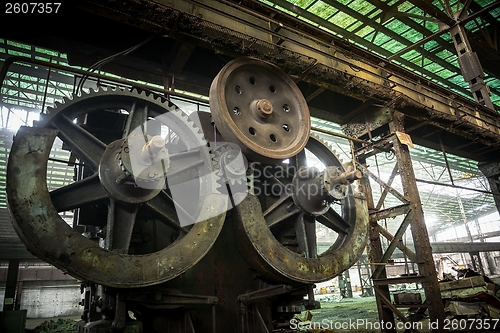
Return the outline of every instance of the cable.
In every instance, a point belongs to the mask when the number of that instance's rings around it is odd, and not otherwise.
[[[136,50],[157,36],[154,35],[141,42],[140,43],[129,48],[98,61],[94,64],[90,66],[88,70],[88,74],[83,75],[78,84],[76,91],[77,93],[82,91],[84,83],[87,80],[91,73],[97,70],[104,65],[114,60],[119,57],[127,55],[132,52]]]

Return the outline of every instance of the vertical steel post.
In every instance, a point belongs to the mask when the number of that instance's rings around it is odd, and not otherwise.
[[[439,323],[437,331],[442,331],[445,315],[443,302],[441,297],[437,274],[432,254],[432,250],[424,217],[423,211],[416,180],[408,147],[397,140],[393,140],[393,145],[399,167],[401,180],[405,196],[409,198],[414,217],[411,222],[411,229],[420,275],[425,276],[423,284],[430,321],[432,323]],[[394,110],[393,119],[389,124],[391,133],[404,132],[404,115]]]
[[[15,305],[16,287],[18,278],[19,266],[19,259],[10,259],[8,268],[6,285],[5,290],[3,306],[3,311],[11,311],[15,309]]]
[[[383,298],[391,300],[389,285],[377,285],[374,283],[373,285],[375,293],[379,319],[385,323],[391,323],[391,325],[386,325],[385,328],[384,333],[395,333],[395,321],[394,314],[390,308],[384,306]],[[380,263],[384,252],[383,250],[377,221],[370,221],[369,229],[368,252],[368,262],[372,263],[371,268],[372,272],[376,270],[377,266],[376,264]],[[366,196],[369,210],[373,211],[375,207],[371,186],[367,175],[363,175],[365,176],[360,180],[360,184]],[[380,275],[381,280],[387,278],[386,270],[384,266]],[[360,157],[358,161],[361,165],[366,165],[366,159]],[[391,329],[386,328],[391,326]]]

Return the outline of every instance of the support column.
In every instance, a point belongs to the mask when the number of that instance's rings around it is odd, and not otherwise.
[[[19,259],[10,259],[8,268],[4,299],[3,306],[3,311],[11,311],[15,309],[15,305],[16,287],[18,278],[19,266]]]
[[[450,29],[450,32],[457,52],[459,65],[461,69],[464,80],[468,82],[474,98],[478,103],[494,110],[494,107],[490,98],[489,88],[484,81],[484,72],[479,60],[477,53],[473,52],[467,37],[465,28],[461,24],[457,24]]]
[[[413,211],[413,217],[410,223],[417,261],[420,274],[424,277],[422,284],[424,289],[429,316],[431,322],[439,322],[440,329],[436,331],[442,331],[445,316],[444,307],[441,297],[439,284],[435,264],[432,255],[432,250],[424,217],[421,201],[418,190],[408,146],[400,143],[399,140],[394,140],[393,145],[399,167],[401,180],[403,187],[404,195],[410,199],[410,204]],[[393,119],[389,126],[391,133],[399,132],[404,133],[404,115],[396,111],[393,114]]]
[[[487,178],[492,192],[496,193],[500,193],[500,162],[496,161],[484,163],[478,163],[478,167],[485,177]],[[500,195],[496,194],[493,194],[494,201],[496,206],[500,215]]]
[[[389,285],[378,285],[372,284],[375,292],[377,308],[379,316],[379,320],[392,325],[385,325],[386,329],[382,331],[385,333],[396,333],[394,313],[389,307],[384,306],[384,299],[390,300],[391,297],[389,289]],[[380,263],[384,252],[382,247],[382,243],[380,237],[379,229],[377,220],[370,220],[369,229],[367,254],[369,263],[371,263],[371,271],[373,272],[378,268],[377,264]],[[365,175],[360,181],[360,185],[363,189],[363,193],[365,193],[369,211],[373,212],[375,210],[375,206],[371,186],[368,177]],[[379,278],[386,279],[387,277],[385,266],[383,266]],[[366,160],[363,158],[359,158],[359,163],[366,166]],[[389,329],[386,327],[392,327]]]
[[[492,257],[491,256],[490,252],[484,252],[485,257],[489,274],[490,275],[494,275],[496,270],[496,266],[494,261]],[[474,222],[476,227],[477,232],[480,242],[485,242],[483,233],[482,232],[478,218],[474,218]]]
[[[359,259],[357,264],[358,268],[358,272],[360,281],[360,285],[362,293],[362,296],[373,296],[373,288],[370,277],[371,277],[371,272],[370,267],[367,261],[367,257],[365,255],[361,255],[363,256]]]
[[[342,297],[345,298],[352,298],[353,296],[349,270],[346,270],[338,276],[339,288]]]

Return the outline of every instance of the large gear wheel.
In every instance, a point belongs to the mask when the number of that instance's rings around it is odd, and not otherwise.
[[[29,250],[38,257],[79,279],[113,287],[131,288],[155,285],[175,278],[197,263],[209,251],[221,230],[227,207],[227,196],[218,193],[218,177],[213,168],[213,158],[199,129],[184,113],[173,104],[160,97],[144,92],[117,89],[96,91],[66,100],[45,114],[37,127],[22,127],[15,137],[10,154],[7,171],[7,192],[9,208],[16,231]],[[56,136],[62,141],[64,149],[69,149],[79,164],[77,179],[74,183],[49,191],[47,187],[47,165]],[[59,214],[73,210],[82,217],[84,211],[91,219],[81,219],[79,223],[85,225],[92,237],[88,238],[68,225]],[[100,124],[105,119],[112,120],[107,124]]]
[[[269,166],[254,170],[254,195],[249,194],[236,208],[238,224],[238,234],[241,239],[241,247],[249,261],[261,275],[273,281],[286,282],[314,283],[328,280],[338,275],[355,264],[366,246],[368,226],[368,213],[366,201],[360,193],[356,193],[347,180],[352,181],[361,177],[361,172],[353,170],[345,170],[340,160],[327,144],[312,134],[304,150],[289,160],[287,164],[275,165],[272,170]],[[321,224],[331,233],[336,234],[335,238],[324,251],[319,251],[316,235],[316,224]],[[324,171],[307,165],[309,158],[319,161],[324,165]],[[304,194],[299,190],[305,188]]]

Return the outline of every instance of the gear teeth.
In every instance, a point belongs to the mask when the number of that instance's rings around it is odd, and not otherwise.
[[[336,167],[340,167],[342,171],[343,169],[343,164],[342,160],[335,150],[332,145],[318,135],[313,133],[311,133],[310,136],[311,137],[318,141],[324,146],[330,150],[337,160],[338,161],[338,165],[336,165]]]

